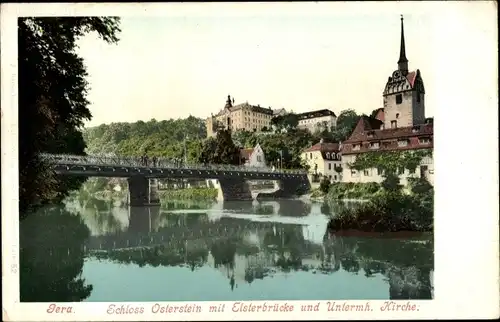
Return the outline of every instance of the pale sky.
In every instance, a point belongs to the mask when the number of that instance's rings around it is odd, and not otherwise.
[[[252,4],[231,4],[240,10],[232,11],[220,4],[210,4],[211,9],[193,14],[179,10],[184,5],[169,6],[168,14],[149,16],[122,17],[120,41],[117,45],[108,45],[91,34],[82,39],[79,50],[88,68],[91,89],[88,96],[93,119],[87,125],[125,121],[132,122],[140,120],[182,118],[192,115],[205,118],[223,108],[227,95],[234,96],[236,103],[248,102],[255,105],[292,110],[296,112],[327,108],[338,114],[345,109],[353,109],[360,113],[368,113],[382,106],[382,92],[387,79],[397,67],[400,43],[400,14],[404,14],[406,50],[410,70],[420,69],[426,89],[426,117],[433,116],[436,107],[435,74],[441,71],[435,66],[436,48],[440,43],[442,55],[443,39],[436,39],[434,30],[442,12],[431,2],[396,5],[388,4],[330,3],[326,4],[302,3],[303,9],[286,11],[287,4],[260,5],[247,12],[241,9]],[[451,55],[454,48],[445,48]]]

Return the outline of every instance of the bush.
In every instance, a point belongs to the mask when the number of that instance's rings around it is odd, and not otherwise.
[[[329,191],[331,185],[330,180],[326,177],[325,177],[321,180],[320,185],[319,189],[325,194],[327,194]]]
[[[400,192],[392,191],[384,191],[368,202],[353,208],[341,208],[337,216],[331,219],[327,227],[332,230],[342,230],[349,229],[373,232],[419,231],[431,231],[433,228],[433,197],[429,198],[429,194],[416,195],[408,195]]]
[[[384,189],[390,191],[398,191],[403,187],[400,183],[400,179],[399,179],[398,175],[397,175],[393,173],[384,173],[384,179],[382,183],[381,184]]]
[[[180,189],[160,191],[159,193],[161,199],[166,201],[171,200],[215,200],[218,194],[218,190],[215,188],[187,188],[185,189]]]
[[[354,183],[350,182],[348,183],[334,183],[330,186],[329,191],[329,197],[331,200],[346,199],[361,199],[370,198],[378,194],[381,190],[381,186],[375,182],[365,183]]]

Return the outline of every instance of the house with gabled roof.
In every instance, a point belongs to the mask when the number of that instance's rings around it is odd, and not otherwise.
[[[398,69],[389,77],[383,92],[384,107],[373,111],[371,116],[362,116],[359,120],[351,135],[346,141],[342,142],[341,151],[343,163],[343,182],[381,182],[383,178],[380,169],[367,169],[360,171],[350,168],[349,164],[353,163],[359,154],[377,151],[400,151],[426,149],[433,149],[433,123],[431,119],[425,117],[425,92],[422,77],[419,69],[409,73],[405,45],[403,19],[401,17],[401,35],[400,56],[398,62]],[[432,185],[434,169],[432,157],[426,157],[412,174],[408,169],[400,169],[399,175],[402,184],[407,184],[407,177],[426,177]]]
[[[333,182],[339,182],[342,178],[342,172],[341,168],[342,164],[342,160],[339,143],[329,143],[321,139],[319,143],[313,145],[302,152],[301,158],[308,167],[310,176],[326,177]]]
[[[268,166],[267,165],[265,155],[263,150],[260,145],[261,144],[257,144],[254,148],[248,148],[240,149],[240,156],[241,164],[246,166],[255,167],[260,167],[264,168]]]

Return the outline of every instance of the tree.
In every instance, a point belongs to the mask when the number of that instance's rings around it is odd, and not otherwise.
[[[84,180],[80,178],[58,178],[38,156],[39,152],[84,154],[85,143],[81,131],[84,121],[91,118],[86,97],[88,86],[86,79],[87,74],[82,58],[75,53],[77,39],[90,32],[95,32],[107,43],[116,43],[119,30],[119,18],[85,17],[38,17],[36,18],[19,18],[18,25],[19,120],[19,196],[20,214],[23,218],[28,211],[52,200],[56,201],[62,199],[70,189],[77,189]]]
[[[330,181],[326,176],[321,180],[320,185],[319,189],[325,194],[327,194],[329,190],[330,186]]]
[[[216,138],[210,138],[205,141],[202,148],[199,159],[199,162],[205,163],[222,164],[240,165],[240,150],[234,143],[231,137],[230,131],[226,130],[221,130],[217,132]]]
[[[351,134],[358,122],[360,117],[353,109],[342,110],[337,119],[337,125],[335,131],[334,139],[337,141],[345,141]]]

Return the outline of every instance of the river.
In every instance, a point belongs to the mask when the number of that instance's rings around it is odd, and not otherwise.
[[[21,298],[22,302],[83,301],[189,301],[286,300],[400,299],[432,299],[433,241],[429,235],[407,238],[337,236],[326,233],[326,225],[333,210],[321,203],[296,200],[260,202],[210,202],[200,203],[173,201],[156,208],[127,208],[116,202],[76,198],[63,205],[45,208],[22,222],[20,226]]]

